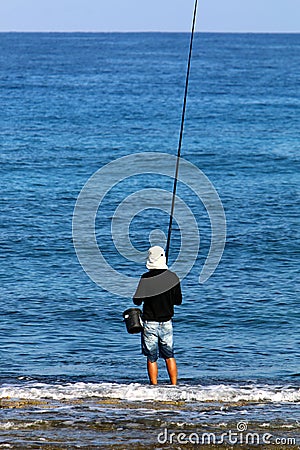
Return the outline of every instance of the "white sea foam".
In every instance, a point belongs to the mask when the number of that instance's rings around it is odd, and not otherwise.
[[[172,401],[195,402],[228,402],[232,403],[241,401],[246,402],[281,403],[295,403],[300,402],[300,389],[295,387],[285,386],[257,385],[230,385],[222,384],[205,386],[201,385],[187,386],[189,385],[173,386],[154,386],[144,385],[137,383],[126,384],[110,383],[79,383],[56,385],[37,383],[27,383],[23,385],[3,385],[0,389],[0,398],[36,400],[48,399],[49,400],[70,400],[94,398],[109,399],[116,399],[139,402],[146,401]]]
[[[23,421],[17,422],[11,421],[0,423],[0,430],[16,430],[20,429],[29,428],[46,423],[46,422],[38,420],[36,420],[32,422],[21,422]]]

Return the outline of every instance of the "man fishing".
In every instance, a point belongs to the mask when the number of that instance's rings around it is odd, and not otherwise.
[[[173,347],[173,331],[172,318],[174,314],[174,305],[180,305],[182,302],[182,296],[180,282],[176,274],[168,270],[165,253],[162,247],[158,246],[149,248],[146,266],[149,271],[142,275],[135,293],[133,299],[134,304],[140,306],[143,302],[143,312],[142,317],[144,324],[142,335],[142,352],[147,358],[147,368],[150,384],[157,385],[158,371],[157,359],[160,355],[165,361],[169,377],[172,385],[177,385],[177,367]]]

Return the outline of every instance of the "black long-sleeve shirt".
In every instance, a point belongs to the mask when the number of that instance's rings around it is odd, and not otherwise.
[[[142,275],[142,276],[133,299],[135,305],[140,306],[143,302],[143,320],[162,322],[170,320],[174,314],[174,305],[180,305],[182,302],[182,296],[180,282],[176,274],[168,270],[162,269],[153,269]]]

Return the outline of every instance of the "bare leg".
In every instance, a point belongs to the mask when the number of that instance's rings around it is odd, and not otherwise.
[[[177,367],[175,358],[169,358],[165,360],[167,369],[172,386],[177,384]]]
[[[147,367],[150,384],[155,385],[157,384],[158,372],[158,367],[157,362],[153,362],[153,364],[148,358],[147,363]]]

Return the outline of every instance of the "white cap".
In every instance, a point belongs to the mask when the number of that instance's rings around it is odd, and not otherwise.
[[[150,270],[151,269],[168,269],[168,267],[166,263],[166,259],[165,252],[163,248],[159,246],[153,246],[155,247],[151,247],[148,251],[148,258],[146,263],[146,267]]]

